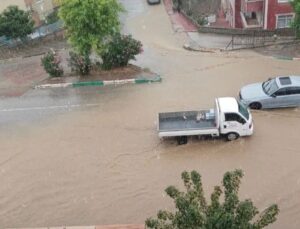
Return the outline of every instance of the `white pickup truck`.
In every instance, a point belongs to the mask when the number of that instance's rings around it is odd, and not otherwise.
[[[215,137],[221,136],[225,136],[228,141],[232,141],[242,136],[248,136],[253,134],[253,126],[252,117],[248,109],[242,104],[234,98],[230,97],[224,97],[215,99],[215,107],[211,109],[206,110],[173,112],[163,113],[159,113],[158,118],[158,133],[159,137],[176,137],[179,144],[187,144],[188,136],[203,135]]]

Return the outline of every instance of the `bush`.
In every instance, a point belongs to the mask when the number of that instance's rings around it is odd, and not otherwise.
[[[193,13],[191,9],[188,9],[186,12],[187,16],[191,17],[193,14]]]
[[[129,61],[135,59],[135,55],[136,55],[142,52],[142,46],[141,42],[134,39],[133,39],[131,35],[125,35],[117,34],[112,37],[112,40],[107,43],[104,50],[100,53],[100,55],[102,59],[102,68],[107,70],[112,68],[117,67],[127,66]]]
[[[24,11],[20,9],[16,6],[8,6],[0,15],[0,36],[5,36],[10,39],[15,39],[19,38],[23,39],[33,32],[34,28],[34,23],[29,13]]]
[[[197,22],[200,26],[207,25],[208,24],[208,20],[207,22],[206,18],[202,17],[198,17],[200,18],[197,18],[196,22],[197,20]]]
[[[84,56],[71,51],[69,53],[70,59],[68,59],[69,65],[71,68],[72,72],[75,72],[80,75],[88,75],[91,69],[91,63],[90,59],[88,55],[84,55]]]
[[[52,24],[58,21],[59,20],[58,11],[59,10],[55,10],[46,17],[46,24]]]
[[[41,58],[41,64],[44,68],[47,73],[52,77],[59,77],[63,75],[63,70],[61,66],[60,65],[61,61],[59,56],[53,51],[51,51],[47,53]]]

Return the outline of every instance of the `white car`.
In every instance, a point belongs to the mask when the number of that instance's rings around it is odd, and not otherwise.
[[[274,108],[281,107],[293,107],[300,106],[300,76],[279,76],[281,77],[272,78],[266,81],[261,83],[257,83],[244,86],[240,91],[239,96],[242,103],[248,106],[252,109]]]

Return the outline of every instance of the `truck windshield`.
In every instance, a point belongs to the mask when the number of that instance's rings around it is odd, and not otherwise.
[[[279,88],[277,84],[275,79],[271,79],[262,83],[262,87],[264,91],[267,95],[271,95],[279,89]]]
[[[238,102],[239,113],[240,112],[248,121],[249,119],[249,112],[246,106],[244,105],[240,102]]]

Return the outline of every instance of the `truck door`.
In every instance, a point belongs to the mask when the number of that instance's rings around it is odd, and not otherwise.
[[[232,132],[238,133],[241,136],[246,135],[247,132],[249,128],[245,119],[238,114],[236,113],[225,113],[224,116],[224,121],[221,126],[221,133],[224,134]]]

